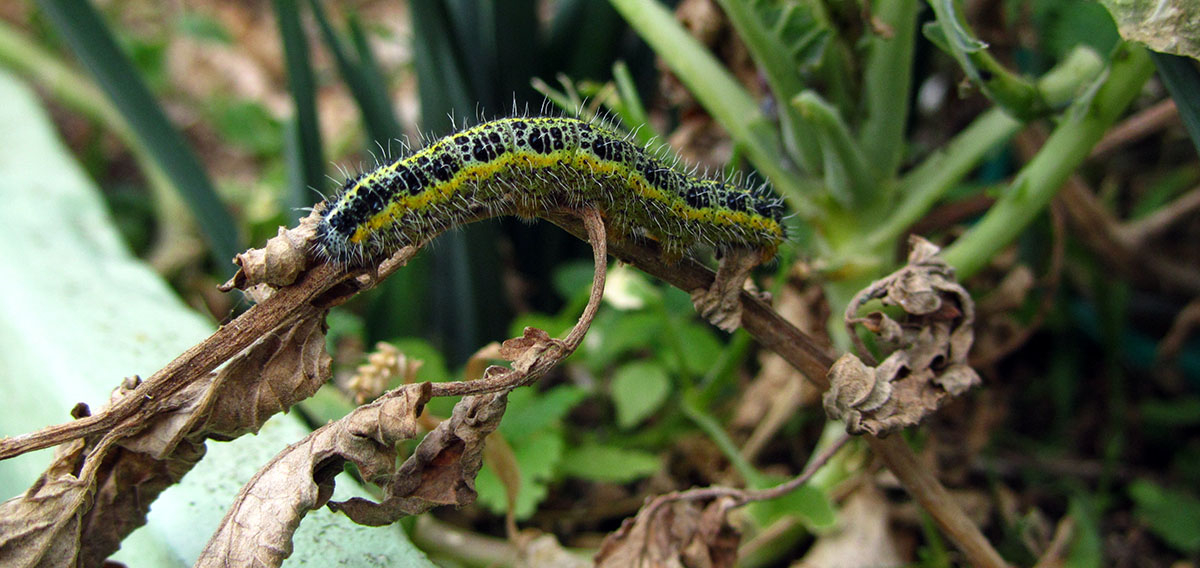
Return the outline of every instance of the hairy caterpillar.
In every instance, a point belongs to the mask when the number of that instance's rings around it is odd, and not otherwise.
[[[510,118],[484,123],[438,140],[417,153],[347,180],[339,193],[324,204],[317,230],[318,254],[339,263],[363,262],[448,228],[486,217],[509,214],[530,217],[555,208],[597,207],[615,238],[648,237],[660,242],[666,258],[677,258],[696,245],[710,245],[718,250],[747,249],[761,252],[761,261],[771,258],[785,237],[782,201],[765,186],[746,188],[729,183],[693,177],[677,171],[604,126],[570,118]]]

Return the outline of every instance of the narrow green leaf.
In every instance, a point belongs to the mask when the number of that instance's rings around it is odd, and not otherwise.
[[[1145,479],[1137,479],[1129,485],[1129,493],[1135,504],[1135,511],[1140,520],[1153,532],[1174,548],[1186,554],[1192,555],[1200,553],[1200,533],[1197,529],[1200,525],[1200,500],[1194,494],[1168,489]]]
[[[621,103],[618,112],[627,126],[648,125],[648,116],[628,67],[624,61],[619,61],[613,64],[613,75]]]
[[[912,85],[912,72],[919,3],[915,0],[882,0],[874,3],[873,16],[887,26],[892,36],[871,35],[867,41],[868,52],[864,75],[864,102],[866,117],[859,131],[859,145],[877,181],[892,178],[898,170],[905,151],[905,140]]]
[[[413,33],[413,64],[418,84],[423,129],[428,132],[447,133],[450,129],[451,121],[448,115],[459,116],[475,110],[475,100],[472,96],[466,69],[452,41],[454,37],[449,15],[444,4],[436,0],[416,0],[410,4]]]
[[[790,56],[791,50],[776,36],[768,31],[764,22],[754,10],[751,3],[738,0],[718,0],[722,8],[766,78],[777,101],[788,101],[801,93],[806,88]],[[815,126],[797,109],[788,105],[780,105],[783,142],[791,157],[809,173],[816,174],[822,171],[821,166],[822,147],[817,142]]]
[[[805,91],[794,98],[791,106],[797,109],[806,120],[814,126],[814,131],[820,142],[826,184],[832,197],[847,209],[858,210],[874,205],[880,194],[882,185],[876,182],[873,173],[861,149],[851,135],[849,129],[836,109],[813,91]]]
[[[310,0],[310,4],[322,35],[336,62],[339,72],[359,107],[367,130],[370,134],[371,140],[368,148],[375,148],[377,144],[386,148],[390,141],[403,137],[403,131],[397,119],[383,85],[383,74],[374,63],[374,58],[368,55],[365,59],[360,51],[358,58],[353,58],[332,26],[319,0]]]
[[[40,0],[38,4],[49,20],[128,122],[131,128],[144,143],[148,151],[179,190],[190,209],[211,248],[212,257],[223,273],[231,273],[233,269],[229,261],[242,249],[237,227],[218,197],[212,184],[197,158],[171,124],[124,52],[120,50],[107,26],[89,2],[81,0],[73,1]]]
[[[671,390],[671,382],[665,371],[659,364],[648,361],[638,361],[625,365],[615,372],[611,387],[611,394],[616,411],[618,426],[626,429],[635,426],[659,409],[666,400]]]
[[[1200,72],[1196,67],[1196,61],[1185,57],[1150,51],[1151,56],[1178,109],[1181,119],[1194,145],[1200,152],[1200,100],[1196,96],[1200,91]]]
[[[325,163],[316,108],[315,81],[310,63],[308,41],[301,24],[298,0],[274,0],[273,5],[283,45],[285,69],[287,74],[289,91],[294,105],[294,114],[287,129],[288,187],[283,200],[289,219],[296,220],[301,214],[292,211],[312,204],[315,200],[313,190],[321,190],[325,185]]]
[[[626,483],[646,477],[660,470],[663,465],[661,457],[652,453],[613,446],[589,444],[568,449],[564,456],[559,472],[565,476],[603,482]]]

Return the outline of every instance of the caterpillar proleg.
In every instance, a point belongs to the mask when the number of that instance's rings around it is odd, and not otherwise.
[[[785,236],[782,201],[765,186],[747,188],[723,181],[694,177],[675,170],[605,126],[570,118],[510,118],[487,122],[440,139],[412,155],[347,180],[339,193],[321,206],[317,232],[318,254],[341,264],[371,260],[453,226],[496,215],[536,216],[551,209],[594,207],[601,212],[614,238],[647,237],[660,242],[666,258],[676,258],[696,245],[708,245],[718,250],[749,249],[761,252],[762,261],[772,257]]]

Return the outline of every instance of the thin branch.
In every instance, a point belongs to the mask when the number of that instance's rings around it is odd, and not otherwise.
[[[1113,127],[1104,136],[1093,148],[1088,159],[1101,159],[1124,146],[1170,126],[1179,124],[1179,116],[1177,107],[1173,98],[1167,98],[1159,103],[1135,114]]]
[[[884,439],[866,435],[862,437],[963,553],[970,564],[983,567],[1008,566],[987,539],[931,472],[919,460],[901,436],[892,436]],[[828,389],[827,371],[833,360],[817,341],[797,329],[753,295],[743,292],[740,296],[743,310],[742,325],[764,347],[777,353],[823,391]],[[687,257],[674,265],[664,262],[656,243],[609,242],[613,255],[685,291],[708,288],[714,279],[713,272]],[[577,221],[567,216],[546,216],[549,220],[577,236],[583,235],[584,231]]]

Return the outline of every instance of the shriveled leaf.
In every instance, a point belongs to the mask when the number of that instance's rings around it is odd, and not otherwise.
[[[880,342],[896,348],[877,366],[867,366],[850,353],[845,355],[829,370],[830,388],[824,395],[824,405],[830,418],[846,420],[847,432],[884,435],[897,429],[917,424],[926,416],[939,408],[949,397],[958,396],[980,382],[978,375],[967,363],[967,356],[974,339],[975,304],[964,288],[955,281],[954,272],[939,255],[939,249],[924,239],[913,237],[907,265],[859,292],[847,307],[844,318],[851,335],[863,354],[868,351],[855,334],[854,325],[861,325],[876,335]],[[900,322],[880,310],[861,317],[856,313],[866,303],[876,298],[883,304],[900,306],[906,313]]]
[[[627,519],[617,531],[607,536],[595,558],[597,568],[622,568],[633,566],[648,568],[688,566],[731,567],[735,565],[740,535],[727,521],[727,514],[733,502],[731,498],[725,497],[713,501],[702,509],[694,501],[675,501],[651,511],[644,509],[635,518]]]
[[[563,475],[602,482],[625,483],[648,476],[661,469],[663,465],[661,457],[651,453],[612,446],[596,445],[585,445],[570,449],[564,457],[560,470]]]
[[[671,387],[670,378],[658,363],[647,361],[637,361],[622,367],[616,371],[611,387],[613,401],[616,409],[618,425],[623,428],[632,428],[657,410],[666,399]]]
[[[62,566],[73,564],[80,548],[81,519],[89,504],[89,488],[77,480],[70,469],[64,471],[63,466],[72,467],[83,447],[83,441],[79,441],[60,448],[55,463],[29,491],[0,505],[0,565],[13,567]]]
[[[308,512],[326,503],[333,491],[333,480],[347,462],[354,463],[365,479],[377,481],[390,480],[396,457],[395,444],[418,433],[417,418],[429,396],[429,384],[406,386],[395,396],[380,400],[316,431],[306,439],[291,446],[261,470],[244,488],[197,561],[196,566],[278,566],[292,553],[292,534]]]
[[[486,437],[497,428],[506,408],[506,392],[466,397],[456,405],[453,415],[425,437],[413,453],[390,478],[385,489],[385,497],[379,504],[358,497],[342,502],[330,502],[331,510],[343,512],[357,523],[374,526],[389,524],[407,515],[421,514],[438,505],[462,506],[472,502],[476,499],[475,478],[482,464],[483,448]],[[383,479],[372,477],[378,485]]]

